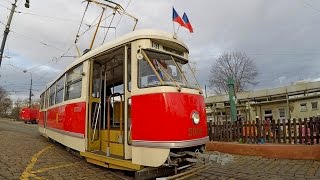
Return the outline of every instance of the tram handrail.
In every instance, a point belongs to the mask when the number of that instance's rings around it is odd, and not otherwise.
[[[118,143],[122,143],[123,142],[122,138],[123,140],[123,127],[122,123],[123,125],[122,112],[122,94],[118,93],[114,93],[109,96],[108,97],[107,102],[108,106],[107,111],[108,109],[107,116],[107,135],[108,133],[107,140],[107,156],[110,156],[110,102],[112,97],[120,96],[120,135],[119,140],[120,142]]]

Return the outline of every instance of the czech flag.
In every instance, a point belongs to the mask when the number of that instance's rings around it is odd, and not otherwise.
[[[185,26],[185,23],[184,22],[175,10],[173,7],[173,14],[172,19],[173,21],[178,23],[182,26]]]
[[[191,23],[190,23],[186,14],[187,13],[184,13],[182,18],[184,22],[184,28],[185,26],[188,30],[189,28],[190,33],[193,33],[193,29]]]

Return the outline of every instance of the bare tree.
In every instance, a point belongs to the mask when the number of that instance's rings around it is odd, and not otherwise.
[[[244,91],[248,88],[248,85],[252,85],[256,84],[255,79],[258,74],[257,68],[253,60],[249,57],[243,52],[232,52],[228,53],[223,53],[212,66],[210,72],[209,82],[211,89],[213,89],[216,94],[227,93],[228,91],[228,83],[227,81],[228,77],[232,77],[235,82],[235,92],[239,92]]]
[[[11,115],[10,117],[14,119],[18,120],[20,119],[19,115],[20,115],[21,108],[26,104],[28,104],[28,99],[25,100],[25,103],[23,100],[17,99],[14,103],[14,107],[12,108]]]
[[[9,114],[11,110],[12,106],[12,100],[10,98],[8,93],[4,88],[0,87],[0,117],[7,117]]]

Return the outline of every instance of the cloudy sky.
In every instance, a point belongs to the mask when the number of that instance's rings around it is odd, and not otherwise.
[[[208,83],[209,70],[211,65],[222,52],[243,51],[253,58],[257,65],[259,73],[257,78],[258,84],[251,89],[259,89],[288,85],[293,82],[305,80],[310,81],[320,80],[319,68],[320,64],[320,1],[314,0],[205,0],[198,1],[157,0],[121,0],[117,1],[124,7],[128,6],[127,11],[139,19],[137,29],[152,28],[172,32],[172,5],[181,16],[185,11],[194,28],[194,33],[190,33],[185,29],[180,29],[178,35],[190,48],[190,60],[196,62],[198,70],[197,75],[202,86]],[[61,55],[70,56],[76,55],[76,51],[73,45],[86,4],[79,0],[53,0],[49,1],[37,0],[30,0],[30,10],[24,7],[24,0],[18,0],[18,6],[14,15],[4,54],[5,56],[0,69],[0,85],[9,91],[13,99],[28,97],[28,90],[30,82],[30,74],[22,72],[26,70],[33,74],[34,86],[33,86],[35,97],[39,97],[39,93],[43,90],[45,85],[60,73],[75,59],[71,57],[61,57]],[[116,31],[111,28],[105,41],[109,41],[126,33],[133,27],[133,20],[124,16],[119,23],[120,16],[116,16],[110,26],[117,26]],[[94,22],[101,12],[101,8],[91,4],[84,19],[84,24],[80,30],[80,34],[86,30]],[[0,40],[4,29],[4,25],[7,21],[12,0],[0,0]],[[79,38],[79,46],[81,50],[88,48],[92,30]],[[96,42],[96,46],[101,45],[106,29],[101,29]],[[111,16],[101,25],[109,26]],[[110,15],[112,11],[107,9],[106,16]]]

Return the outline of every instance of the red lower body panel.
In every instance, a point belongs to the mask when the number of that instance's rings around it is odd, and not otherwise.
[[[47,110],[47,115],[46,128],[50,128],[69,132],[82,134],[84,136],[85,132],[86,112],[86,102],[77,102],[79,103],[75,103],[63,105]],[[45,112],[40,112],[43,113]],[[39,123],[40,124],[43,122]]]
[[[151,141],[160,142],[187,141],[199,139],[207,137],[207,125],[204,98],[200,95],[181,93],[177,92],[178,93],[162,93],[132,96],[132,141]],[[199,112],[200,120],[199,124],[195,124],[191,117],[193,112]]]

